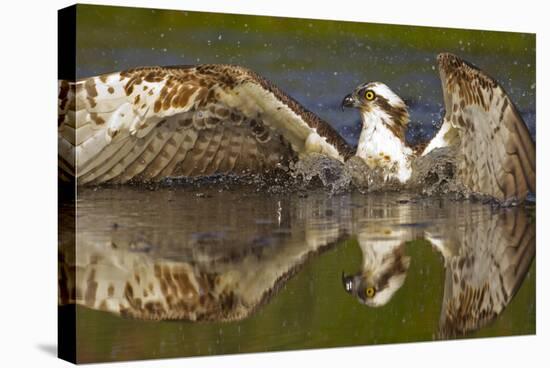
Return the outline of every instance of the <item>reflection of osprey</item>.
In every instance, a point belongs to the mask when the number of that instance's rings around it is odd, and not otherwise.
[[[452,206],[449,215],[455,221],[447,221],[444,226],[434,225],[427,228],[423,236],[427,240],[442,254],[446,271],[439,336],[445,338],[461,335],[477,330],[493,320],[503,311],[520,287],[535,254],[535,225],[522,208],[495,210],[485,206],[467,209],[470,204],[466,203],[462,206],[457,206],[454,214]],[[372,230],[363,236],[357,235],[363,254],[363,269],[356,274],[342,277],[344,289],[356,297],[361,303],[375,307],[387,304],[396,291],[402,287],[409,267],[409,257],[404,256],[405,242],[421,236],[411,229],[395,226],[382,232]],[[448,224],[456,224],[452,229]]]
[[[446,113],[439,131],[428,144],[410,148],[405,141],[405,132],[409,119],[407,108],[402,99],[382,83],[376,82],[362,84],[343,100],[342,106],[359,108],[363,125],[357,153],[370,168],[382,168],[386,178],[393,178],[402,183],[408,182],[413,173],[412,163],[415,158],[427,155],[435,149],[450,146],[458,146],[457,175],[461,182],[473,192],[485,194],[501,200],[516,199],[522,201],[530,191],[535,193],[535,148],[526,126],[513,103],[498,83],[475,67],[451,54],[439,54],[438,61]]]
[[[89,78],[75,82],[60,81],[58,105],[59,164],[61,177],[67,179],[76,176],[79,184],[157,180],[164,177],[201,176],[215,174],[269,173],[311,153],[320,153],[338,161],[344,161],[353,156],[353,150],[333,128],[269,82],[248,69],[227,65],[204,65],[175,67],[146,67]],[[534,191],[534,148],[528,133],[513,104],[496,82],[455,57],[446,54],[438,58],[443,84],[446,115],[441,129],[424,153],[441,146],[456,138],[460,147],[459,176],[469,189],[501,199],[524,199],[528,190]],[[364,159],[371,168],[381,166],[403,183],[411,176],[410,160],[415,154],[404,142],[404,131],[409,116],[402,101],[385,86],[379,83],[362,85],[344,101],[347,105],[359,107],[363,113],[363,128],[356,155]]]
[[[182,191],[180,199],[194,213],[190,219],[173,218],[181,207],[169,205],[155,197],[158,208],[135,223],[126,215],[139,207],[140,199],[162,194],[162,191],[133,193],[130,201],[102,206],[84,206],[79,212],[77,236],[60,236],[59,257],[59,304],[75,303],[89,308],[137,318],[228,321],[247,318],[271,300],[293,276],[317,255],[351,236],[358,240],[363,256],[361,270],[354,275],[344,276],[344,288],[370,307],[387,305],[400,288],[407,287],[406,277],[412,255],[408,255],[406,241],[426,238],[442,255],[446,273],[440,335],[451,336],[464,333],[480,327],[502,312],[520,286],[533,258],[535,249],[535,224],[528,219],[523,208],[494,209],[478,203],[446,201],[442,207],[434,205],[437,201],[399,203],[401,197],[386,193],[367,196],[355,193],[330,198],[323,191],[313,192],[306,198],[290,198],[275,212],[276,201],[236,201],[242,198],[238,193],[225,192],[212,201],[193,200],[194,194]],[[100,191],[82,190],[81,198],[85,203],[117,193],[117,187]],[[165,227],[154,230],[156,214],[161,210]],[[210,218],[219,225],[214,229],[204,218]],[[113,217],[123,224],[111,229]],[[338,282],[338,271],[331,276]],[[61,217],[72,214],[61,211]],[[232,219],[222,224],[221,218]],[[267,204],[263,210],[257,203]],[[61,228],[71,231],[70,225]]]

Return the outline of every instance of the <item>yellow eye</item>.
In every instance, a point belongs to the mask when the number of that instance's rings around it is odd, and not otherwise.
[[[375,95],[373,91],[371,90],[367,90],[365,94],[365,98],[370,101],[374,99],[375,97]]]
[[[366,296],[370,298],[372,298],[373,297],[375,293],[375,289],[372,287],[368,287],[366,290]]]

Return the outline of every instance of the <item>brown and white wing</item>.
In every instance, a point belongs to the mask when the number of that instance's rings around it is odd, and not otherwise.
[[[458,174],[464,185],[474,192],[490,196],[502,201],[523,201],[529,192],[536,193],[535,168],[535,147],[527,128],[511,99],[497,82],[482,71],[452,54],[444,53],[437,58],[442,85],[446,112],[442,128],[446,128],[446,137],[454,137],[456,132],[459,147]]]
[[[445,258],[446,273],[439,334],[443,338],[461,336],[481,328],[492,321],[503,312],[521,286],[535,255],[535,240],[536,230],[534,220],[529,218],[524,208],[516,207],[494,211],[491,207],[482,210],[457,220],[456,226],[445,231],[443,241],[439,246]],[[435,240],[428,238],[433,244]]]
[[[175,67],[146,67],[89,78],[75,82],[60,81],[58,105],[58,139],[60,178],[76,177],[79,184],[118,183],[154,180],[166,177],[203,176],[218,173],[266,173],[308,152],[320,152],[341,160],[351,155],[351,150],[343,139],[326,123],[263,78],[245,68],[227,65],[203,65]]]

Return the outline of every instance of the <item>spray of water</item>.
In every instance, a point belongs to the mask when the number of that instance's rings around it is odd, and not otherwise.
[[[265,175],[252,174],[238,175],[231,175],[223,174],[197,178],[174,178],[148,184],[153,190],[160,186],[166,186],[216,189],[220,191],[236,189],[246,187],[253,190],[270,194],[282,194],[292,192],[298,192],[306,194],[308,190],[323,188],[331,195],[356,190],[365,193],[388,191],[398,191],[410,193],[411,197],[422,196],[450,196],[456,199],[464,199],[468,198],[484,200],[500,205],[507,205],[507,203],[496,203],[494,199],[484,198],[469,191],[461,182],[456,174],[456,148],[440,148],[433,151],[428,155],[416,158],[412,163],[412,176],[405,185],[394,180],[388,180],[380,168],[371,169],[360,157],[352,157],[344,163],[320,154],[308,154],[289,166]]]

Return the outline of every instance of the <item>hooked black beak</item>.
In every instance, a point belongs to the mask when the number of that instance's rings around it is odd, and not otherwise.
[[[344,272],[342,270],[342,275],[341,277],[343,286],[346,292],[351,294],[353,290],[353,276],[346,276]]]
[[[352,95],[350,94],[349,94],[343,98],[341,105],[342,111],[344,110],[344,107],[354,107],[355,105],[355,101]]]

